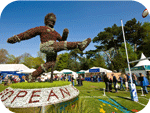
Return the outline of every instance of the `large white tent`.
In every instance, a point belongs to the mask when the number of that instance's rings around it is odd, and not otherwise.
[[[54,69],[53,74],[57,74],[57,76],[61,76],[62,74],[62,73],[56,70],[55,71]],[[47,72],[49,73],[44,73],[49,79],[51,76],[51,72]]]
[[[150,67],[150,61],[147,59],[144,58],[146,58],[144,54],[142,52],[141,57],[140,59],[141,61],[138,62],[134,67],[142,66],[149,65]],[[142,60],[141,60],[142,59],[144,59],[146,60]]]
[[[108,73],[112,73],[112,71],[101,67],[93,67],[87,70],[81,70],[78,72],[84,72],[84,76],[86,77],[87,73],[96,72],[106,73],[104,74]]]
[[[147,75],[147,71],[150,71],[150,61],[147,59],[146,58],[144,54],[142,52],[141,57],[140,59],[141,61],[138,62],[135,66],[131,68],[131,73],[137,74],[135,75],[139,77],[139,73],[141,73],[146,76]],[[127,67],[125,70],[126,75],[128,72],[129,74],[129,70]],[[141,59],[145,59],[143,60],[142,61]]]
[[[54,70],[53,73],[56,74],[62,74],[62,73],[56,70]]]
[[[69,73],[75,76],[74,77],[74,78],[78,77],[78,74],[75,72],[71,70],[67,69],[63,69],[63,70],[59,72],[64,74],[66,73],[70,74]]]
[[[0,64],[0,71],[15,71],[28,70],[29,68],[23,64]]]
[[[37,69],[35,69],[31,68],[33,69],[22,70],[16,73],[20,73],[29,74],[35,71]]]

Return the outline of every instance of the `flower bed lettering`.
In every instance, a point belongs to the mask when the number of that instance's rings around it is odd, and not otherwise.
[[[49,88],[31,89],[14,89],[10,88],[10,87],[1,92],[0,93],[0,98],[3,103],[6,107],[14,108],[31,107],[36,107],[45,105],[49,105],[63,102],[67,101],[78,96],[79,95],[79,91],[74,87],[71,85],[66,85],[68,86],[56,87]]]

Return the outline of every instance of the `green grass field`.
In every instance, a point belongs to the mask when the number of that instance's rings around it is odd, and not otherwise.
[[[75,87],[80,90],[80,92],[79,97],[85,99],[86,99],[87,103],[86,106],[90,107],[95,113],[99,113],[101,111],[103,113],[105,110],[106,112],[107,113],[115,112],[120,113],[125,113],[127,112],[117,108],[121,108],[120,106],[127,108],[127,111],[132,111],[134,109],[139,111],[143,109],[145,106],[143,105],[147,105],[148,102],[150,97],[150,94],[148,94],[144,97],[141,96],[141,90],[140,92],[141,87],[139,86],[136,87],[138,91],[137,91],[138,93],[139,103],[132,101],[130,96],[130,92],[128,91],[122,91],[118,90],[118,94],[117,92],[116,94],[114,88],[112,93],[106,92],[106,96],[103,96],[104,94],[103,88],[105,88],[105,84],[102,82],[98,83],[94,83],[88,82],[85,81],[81,87],[77,86]],[[110,103],[112,104],[107,104],[99,100],[104,100]],[[112,100],[114,100],[121,106],[116,105]],[[150,90],[150,88],[147,89]]]
[[[63,113],[109,113],[113,112],[118,113],[133,113],[133,111],[139,111],[143,109],[147,104],[149,100],[150,96],[150,93],[143,97],[141,95],[141,87],[139,86],[135,87],[137,88],[138,97],[139,101],[137,102],[132,101],[130,96],[130,92],[128,91],[122,91],[118,90],[118,93],[113,92],[115,91],[114,88],[112,93],[106,92],[106,96],[102,96],[104,95],[103,88],[105,88],[105,86],[104,82],[96,83],[84,81],[83,84],[83,86],[75,86],[80,92],[78,101],[70,105],[66,106],[62,112]],[[17,109],[13,111],[17,111],[17,113],[26,113],[27,111],[31,113],[39,113],[39,109],[41,108],[31,108],[29,109],[26,108],[22,109]],[[55,107],[55,110],[50,110],[50,107],[47,107],[46,113],[55,113],[55,112],[58,107]],[[6,88],[6,86],[0,85],[0,92]],[[50,83],[45,83],[48,84],[52,84]],[[150,90],[150,88],[147,89]],[[68,83],[70,83],[69,81]],[[38,86],[37,84],[36,86]],[[73,106],[75,107],[72,107]]]

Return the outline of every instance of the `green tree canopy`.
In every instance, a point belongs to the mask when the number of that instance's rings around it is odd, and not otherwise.
[[[97,49],[88,51],[89,55],[93,55],[94,51],[95,53],[99,52],[97,51],[104,52],[106,57],[108,57],[104,59],[106,60],[108,65],[111,69],[115,69],[118,70],[119,66],[122,67],[124,67],[117,63],[124,63],[126,62],[124,60],[120,60],[120,62],[118,62],[117,58],[118,59],[122,58],[124,59],[121,52],[120,47],[122,47],[122,43],[124,43],[123,39],[123,35],[121,26],[118,26],[115,24],[111,27],[104,28],[104,31],[100,32],[95,38],[94,36],[93,43],[95,43],[98,45],[95,45],[96,48]],[[143,27],[141,23],[134,18],[125,23],[124,29],[126,40],[130,45],[129,49],[134,50],[136,52],[138,46],[139,50],[144,50],[141,48],[145,45],[143,45],[144,39],[146,42],[146,37],[148,36],[144,34],[148,34],[147,32],[149,27],[148,26],[150,24],[146,24],[144,25],[147,26],[147,30],[146,31],[146,27],[145,28]],[[148,49],[148,45],[146,46],[144,47]],[[138,56],[136,53],[136,57]],[[148,37],[147,39],[149,39]]]
[[[149,45],[150,41],[150,23],[149,22],[145,22],[142,26],[144,30],[142,33],[143,33],[144,37],[145,38],[142,38],[143,43],[139,46],[138,46],[137,50],[140,51],[137,53],[143,53],[148,57],[150,57],[150,49]]]
[[[93,66],[98,67],[107,68],[105,61],[103,57],[104,56],[99,55],[101,54],[96,54],[93,60]]]
[[[23,64],[30,68],[32,68],[37,69],[40,65],[44,63],[44,60],[39,57],[35,57],[35,58],[31,56],[30,57],[26,57],[24,58],[24,62],[22,62]]]
[[[145,32],[142,26],[142,23],[141,23],[134,18],[131,20],[127,21],[124,27],[125,34],[126,40],[127,42],[134,46],[134,51],[137,51],[137,46],[140,46],[143,42],[144,36],[145,38],[144,32]]]
[[[64,70],[62,69],[67,69],[68,67],[69,53],[66,53],[59,55],[59,59],[56,60],[58,60],[56,64],[56,68],[55,69],[59,71]]]
[[[5,64],[7,62],[8,52],[6,49],[0,49],[0,64]]]
[[[118,53],[113,59],[115,66],[115,70],[119,71],[120,69],[124,71],[125,68],[128,68],[127,60],[125,48],[125,44],[123,43],[119,49]],[[137,55],[134,51],[132,46],[128,43],[127,44],[127,48],[129,61],[132,61],[137,60]],[[136,64],[135,63],[133,63],[129,65],[132,67]]]

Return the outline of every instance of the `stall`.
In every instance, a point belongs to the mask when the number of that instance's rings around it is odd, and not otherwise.
[[[93,67],[89,69],[88,72],[90,72],[86,74],[85,80],[87,81],[91,81],[91,76],[94,78],[92,79],[97,79],[97,75],[99,77],[99,81],[101,81],[103,76],[101,76],[108,73],[112,73],[112,71],[101,67]],[[98,80],[94,80],[96,81]]]
[[[65,74],[69,74],[74,75],[72,76],[76,79],[78,76],[79,75],[75,72],[71,70],[67,69],[62,69],[64,70],[60,71],[60,73]]]
[[[144,54],[142,52],[141,56],[140,61],[133,67],[131,69],[131,73],[133,73],[138,77],[139,77],[139,73],[142,73],[145,77],[149,78],[150,68],[150,61],[147,59],[144,58],[146,58]],[[129,69],[127,67],[125,70],[126,75],[127,74],[129,73]],[[146,60],[141,60],[142,59],[144,59]]]
[[[2,78],[3,81],[7,75],[9,75],[20,76],[18,77],[22,80],[20,81],[23,81],[22,76],[26,75],[23,73],[17,73],[20,72],[24,70],[28,70],[29,68],[23,64],[0,64],[0,73],[3,77]]]

